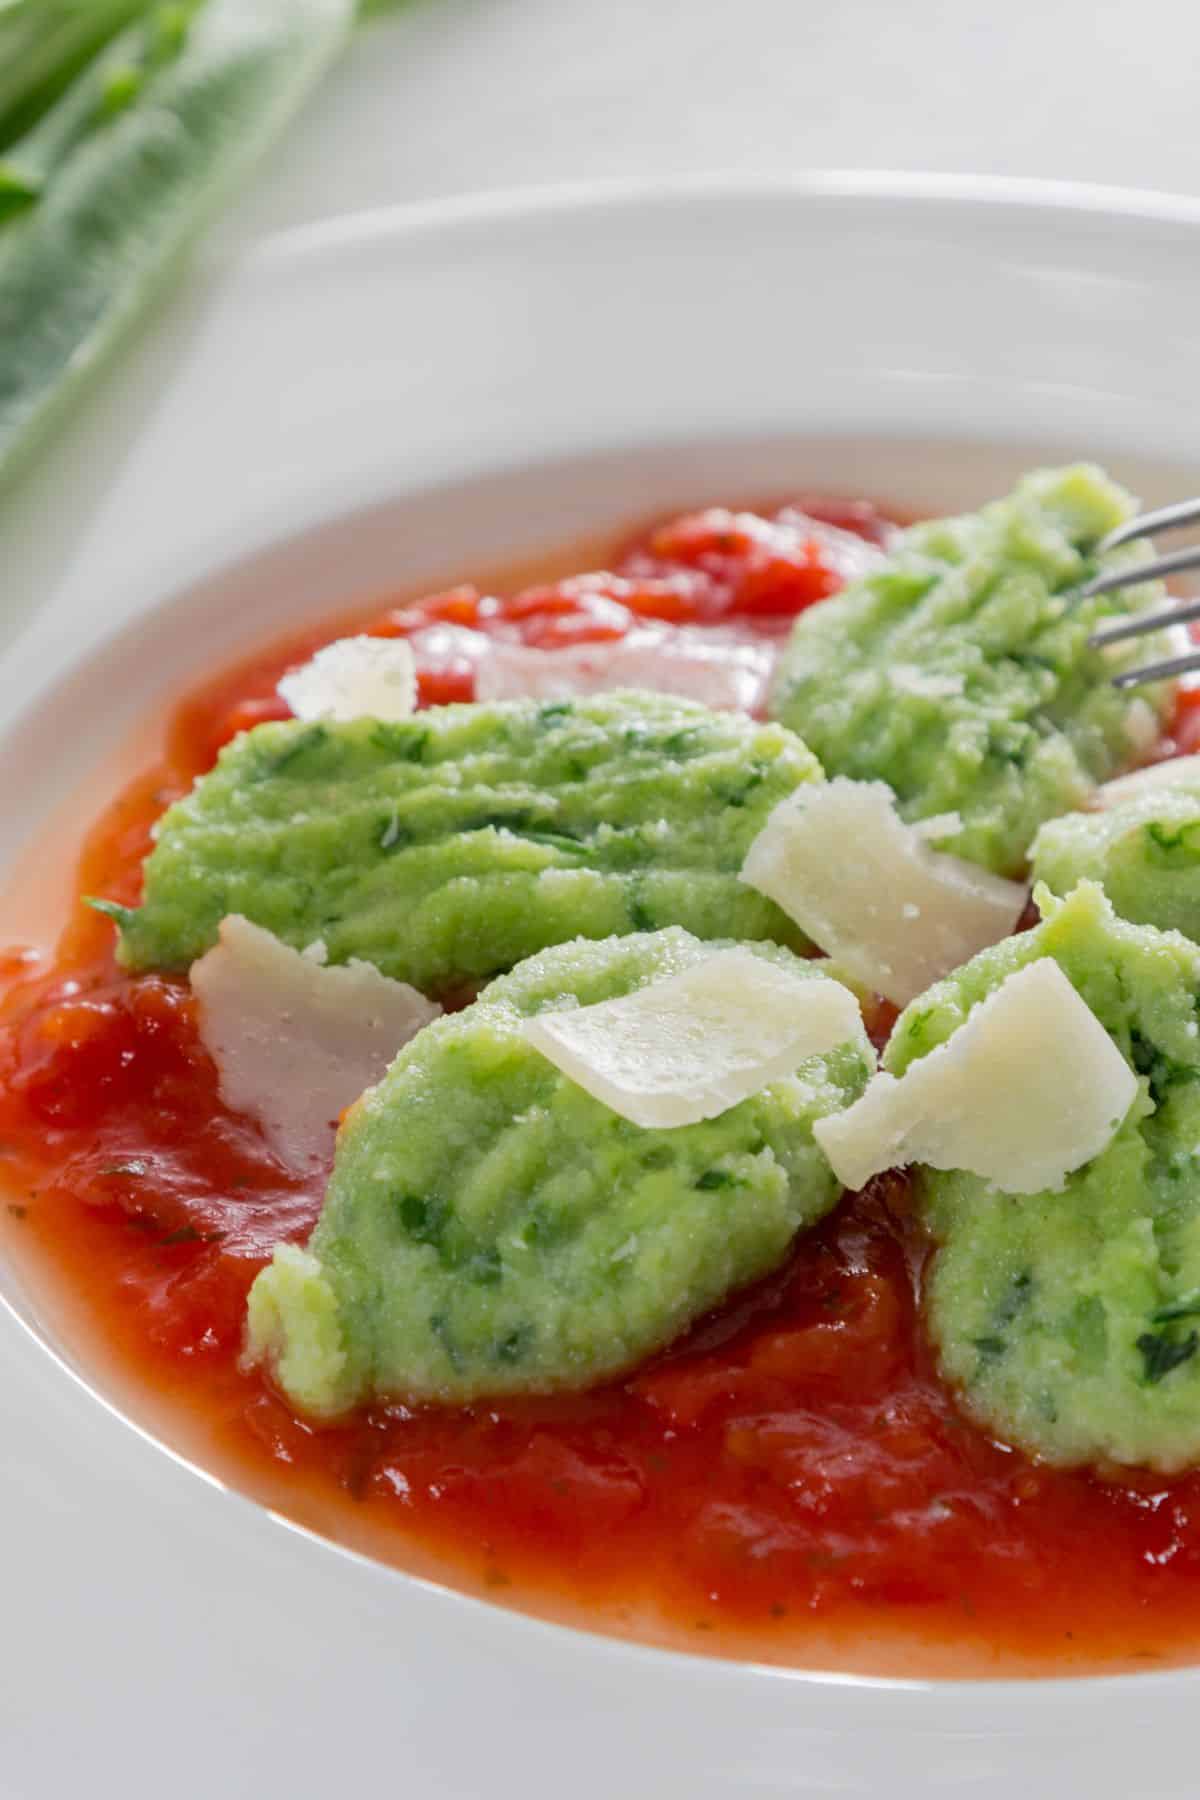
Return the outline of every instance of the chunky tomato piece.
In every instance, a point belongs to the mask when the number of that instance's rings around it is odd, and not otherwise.
[[[1200,750],[1200,688],[1181,689],[1176,698],[1171,734],[1179,754],[1194,754]]]
[[[496,608],[497,603],[485,597],[472,585],[464,584],[393,609],[372,620],[363,628],[365,635],[388,638],[405,637],[436,624],[447,624],[474,629]]]
[[[418,704],[425,707],[472,701],[475,693],[475,670],[472,662],[458,661],[448,666],[418,670]]]
[[[626,634],[633,622],[633,612],[610,592],[620,585],[603,576],[525,589],[503,603],[492,629],[514,637],[533,648],[551,650],[577,643],[616,641]]]
[[[678,519],[654,532],[648,542],[649,556],[664,564],[678,564],[701,571],[725,597],[725,610],[732,615],[778,615],[788,618],[839,590],[843,582],[820,540],[795,526],[749,513],[733,513],[722,507]]]
[[[244,700],[234,705],[217,724],[204,750],[206,767],[215,762],[221,748],[241,732],[253,729],[260,724],[288,719],[291,715],[290,708],[278,694],[270,694]]]

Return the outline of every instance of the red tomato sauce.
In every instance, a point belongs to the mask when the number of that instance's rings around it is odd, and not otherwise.
[[[625,1380],[579,1395],[443,1409],[379,1404],[331,1428],[298,1420],[259,1373],[238,1368],[246,1293],[278,1239],[305,1240],[319,1211],[321,1184],[285,1174],[253,1124],[223,1107],[184,980],[119,971],[109,922],[78,906],[49,967],[16,950],[0,960],[0,1155],[13,1231],[74,1296],[123,1370],[201,1427],[207,1454],[258,1497],[341,1540],[521,1606],[664,1642],[788,1663],[823,1662],[912,1673],[1119,1668],[1190,1659],[1200,1647],[1200,1480],[1052,1472],[991,1441],[965,1420],[932,1369],[918,1314],[923,1256],[901,1177],[883,1178],[798,1242],[787,1266]],[[837,548],[786,509],[767,515],[714,510],[664,524],[624,547],[608,571],[499,596],[469,587],[387,608],[357,628],[393,635],[447,625],[549,647],[622,635],[646,617],[688,626],[713,623],[774,635],[841,584]],[[281,671],[345,629],[344,620],[207,681],[174,710],[162,765],[131,784],[90,832],[76,889],[135,903],[152,823],[238,729],[287,713],[273,691]],[[891,527],[871,506],[807,501],[808,513],[881,544]],[[471,696],[473,667],[443,660],[422,670],[423,704]],[[1177,722],[1180,747],[1200,745],[1200,704],[1186,697]]]

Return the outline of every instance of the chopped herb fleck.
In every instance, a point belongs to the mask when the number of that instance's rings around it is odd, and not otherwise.
[[[914,1014],[910,1019],[906,1027],[906,1035],[910,1043],[914,1045],[920,1044],[924,1035],[925,1028],[934,1015],[935,1009],[930,1006]]]
[[[496,1344],[494,1355],[497,1362],[508,1365],[514,1364],[522,1359],[527,1353],[533,1341],[534,1331],[532,1325],[524,1324],[514,1329]]]
[[[1136,1339],[1136,1346],[1144,1360],[1143,1379],[1148,1384],[1156,1384],[1172,1371],[1192,1358],[1200,1346],[1200,1333],[1193,1328],[1184,1339],[1173,1339],[1165,1333],[1145,1332]]]
[[[724,797],[728,805],[737,808],[744,807],[752,793],[765,780],[767,771],[763,764],[755,764],[738,787],[726,793]]]
[[[1029,1300],[1033,1282],[1032,1273],[1028,1270],[1020,1270],[1012,1277],[1008,1292],[997,1306],[993,1314],[993,1323],[997,1328],[1011,1324]]]
[[[1009,659],[1019,667],[1029,669],[1038,669],[1052,673],[1057,673],[1057,666],[1053,659],[1043,656],[1031,651],[1014,651],[1009,651]]]
[[[375,723],[370,733],[371,744],[398,759],[412,762],[421,761],[430,739],[430,731],[427,727],[395,722],[380,721]]]
[[[121,931],[127,929],[136,917],[138,909],[127,907],[111,900],[90,896],[83,896],[83,903],[91,909],[113,920]]]
[[[1200,821],[1189,821],[1173,830],[1159,822],[1151,821],[1144,828],[1146,836],[1155,847],[1165,854],[1182,853],[1182,860],[1191,861],[1200,855]]]
[[[523,830],[518,834],[531,842],[575,856],[587,855],[587,845],[565,834],[536,830]]]
[[[312,749],[316,748],[326,740],[329,734],[326,725],[315,723],[297,735],[280,750],[272,755],[259,752],[259,773],[262,778],[276,775]]]
[[[448,1207],[445,1201],[437,1197],[406,1194],[398,1200],[398,1210],[401,1224],[405,1230],[416,1242],[436,1245],[440,1243],[447,1221]]]
[[[650,1170],[659,1170],[671,1167],[675,1159],[671,1150],[663,1144],[649,1148],[642,1156],[641,1161],[644,1168]]]
[[[698,726],[689,726],[672,733],[662,740],[661,748],[666,754],[674,756],[685,756],[690,754],[702,744],[702,733]]]
[[[729,1171],[713,1168],[704,1172],[695,1183],[696,1189],[704,1191],[714,1190],[738,1185],[734,1176]]]
[[[1152,1324],[1164,1324],[1194,1316],[1200,1316],[1200,1290],[1193,1290],[1156,1310],[1152,1315]]]
[[[638,891],[633,888],[627,899],[627,907],[632,925],[637,931],[649,931],[655,929],[655,920],[652,912],[644,903]]]

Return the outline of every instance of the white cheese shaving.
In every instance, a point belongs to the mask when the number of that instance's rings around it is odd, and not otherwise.
[[[902,823],[887,785],[840,779],[804,787],[778,806],[751,846],[740,879],[775,901],[816,943],[852,975],[897,1005],[903,1005],[982,948],[1010,934],[1026,905],[1027,889],[961,859],[931,851],[924,840],[932,822],[914,827]]]
[[[1190,755],[1160,762],[1138,770],[1105,783],[1097,791],[1096,804],[1104,810],[1155,790],[1186,786],[1200,787],[1200,755]]]
[[[438,622],[412,632],[407,640],[411,647],[419,670],[423,673],[439,673],[465,666],[472,669],[489,655],[492,640],[485,634],[471,628],[443,622]]]
[[[291,1167],[300,1171],[328,1159],[340,1113],[381,1077],[401,1047],[442,1010],[412,987],[389,978],[364,961],[328,968],[309,951],[300,953],[237,914],[222,920],[218,944],[191,967],[191,984],[198,1003],[199,1036],[217,1066],[222,1099],[233,1109],[257,1119],[274,1150]]]
[[[309,662],[281,677],[276,691],[298,719],[348,722],[365,716],[390,723],[408,718],[415,710],[417,698],[416,667],[412,649],[406,640],[359,636],[337,640],[317,652]]]
[[[1136,1097],[1137,1079],[1110,1037],[1054,961],[1046,957],[1016,972],[975,1008],[947,1042],[912,1064],[900,1078],[880,1072],[850,1109],[817,1122],[813,1132],[840,1181],[856,1190],[882,1171],[911,1163],[972,1172],[1004,1192],[1017,1194],[1060,1189],[1068,1175],[1105,1149]]]
[[[956,811],[951,811],[912,822],[911,829],[916,835],[927,842],[936,843],[958,835],[963,829],[961,814]]]
[[[1143,697],[1137,695],[1131,702],[1125,718],[1125,729],[1128,742],[1135,753],[1140,756],[1148,755],[1158,743],[1162,734],[1157,714]]]
[[[776,1080],[793,1074],[805,1060],[861,1035],[859,1003],[847,989],[826,977],[802,977],[739,948],[715,953],[694,966],[620,998],[572,1009],[544,1013],[524,1023],[524,1036],[564,1074],[623,1117],[644,1128],[673,1128],[715,1117]]]
[[[524,697],[552,700],[634,687],[678,695],[717,709],[762,710],[774,667],[777,651],[767,640],[751,641],[708,628],[697,630],[649,625],[613,642],[583,644],[555,650],[543,650],[497,639],[478,667],[476,693],[481,702]]]

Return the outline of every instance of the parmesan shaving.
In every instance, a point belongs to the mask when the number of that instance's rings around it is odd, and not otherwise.
[[[1137,696],[1131,702],[1126,716],[1125,725],[1127,739],[1134,753],[1139,756],[1147,756],[1159,743],[1162,733],[1158,715],[1144,698]]]
[[[882,1171],[911,1163],[972,1172],[1004,1192],[1021,1194],[1060,1189],[1070,1173],[1104,1151],[1137,1095],[1137,1079],[1105,1030],[1052,959],[1043,958],[1015,973],[973,1010],[948,1041],[911,1065],[901,1077],[877,1073],[860,1099],[844,1112],[816,1122],[814,1133],[840,1181],[857,1190]]]
[[[328,720],[345,723],[365,716],[391,723],[408,718],[415,710],[417,698],[416,667],[412,649],[405,640],[358,636],[337,640],[317,652],[309,662],[282,677],[276,690],[296,717],[302,720]]]
[[[789,971],[743,948],[719,951],[690,968],[617,999],[541,1015],[524,1023],[524,1036],[564,1074],[623,1117],[644,1128],[670,1129],[715,1117],[780,1078],[793,1075],[805,1060],[863,1036],[858,1002],[846,988],[827,978]]]
[[[855,978],[901,1007],[984,947],[1010,934],[1024,909],[1028,890],[960,858],[931,851],[924,839],[951,824],[952,814],[911,827],[899,819],[891,791],[883,784],[840,779],[807,787],[779,804],[750,848],[740,879],[772,899]]]
[[[920,838],[929,843],[944,841],[957,835],[963,830],[963,822],[960,812],[952,811],[914,821],[910,828]]]
[[[1182,786],[1200,788],[1200,755],[1190,755],[1160,762],[1107,782],[1098,789],[1095,803],[1102,809],[1107,809],[1150,792]]]
[[[191,967],[191,984],[198,1003],[199,1035],[218,1069],[221,1097],[231,1109],[255,1117],[278,1156],[291,1168],[302,1171],[329,1158],[339,1114],[381,1076],[402,1046],[442,1011],[412,987],[389,978],[364,961],[328,968],[312,951],[298,952],[239,915],[229,915],[221,924],[218,944]]]

